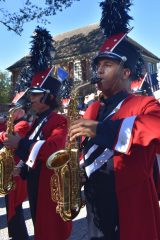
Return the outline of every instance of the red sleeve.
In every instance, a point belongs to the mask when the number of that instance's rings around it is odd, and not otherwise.
[[[14,127],[14,133],[18,133],[21,137],[24,137],[28,131],[29,131],[30,127],[29,123],[26,121],[21,121],[17,123]],[[3,142],[5,138],[5,131],[1,132],[0,133],[0,142]]]
[[[18,133],[21,137],[24,137],[29,130],[30,128],[30,126],[28,122],[24,120],[23,120],[19,122],[14,126],[14,132]]]
[[[139,144],[145,146],[147,146],[153,141],[160,143],[160,103],[153,99],[152,101],[148,102],[148,103],[144,108],[144,112],[135,119],[135,121],[133,129],[133,144]]]
[[[132,116],[124,119],[122,122],[118,135],[117,142],[115,146],[115,150],[125,153],[129,153],[130,151],[131,146],[136,145],[144,146],[148,146],[152,141],[154,141],[157,148],[158,149],[160,145],[160,105],[158,101],[153,98],[145,98],[144,100],[143,107],[140,114],[136,116]]]

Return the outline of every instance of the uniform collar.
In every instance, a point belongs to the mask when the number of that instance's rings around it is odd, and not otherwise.
[[[102,103],[106,104],[104,105],[109,105],[114,103],[117,102],[117,103],[121,101],[128,96],[128,92],[123,90],[110,97],[106,99],[104,99],[103,95],[101,99],[100,99]]]
[[[42,119],[49,115],[52,111],[52,109],[49,109],[41,113],[37,114],[38,118],[38,119]]]

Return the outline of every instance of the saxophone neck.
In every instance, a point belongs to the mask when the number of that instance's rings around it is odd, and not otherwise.
[[[67,147],[67,151],[68,149],[69,151],[74,148],[78,149],[76,148],[78,148],[78,144],[77,140],[72,140],[74,141],[68,141]]]

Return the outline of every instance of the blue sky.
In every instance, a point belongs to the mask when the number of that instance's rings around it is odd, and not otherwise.
[[[134,0],[131,8],[130,15],[135,19],[130,22],[130,26],[134,27],[129,36],[159,57],[160,57],[160,11],[160,0]],[[99,3],[102,0],[81,0],[78,2],[74,2],[72,6],[67,9],[50,18],[51,24],[45,26],[50,32],[53,36],[67,31],[88,25],[88,24],[99,23],[101,16],[101,8],[99,7]],[[30,50],[30,46],[31,36],[35,28],[39,24],[35,22],[24,24],[24,30],[21,36],[19,36],[12,32],[7,31],[5,27],[1,25],[0,28],[0,70],[4,71],[3,70],[17,61],[24,56],[28,54]],[[17,1],[8,0],[6,1],[9,2],[8,9],[18,10],[17,9],[22,6],[23,0],[15,0]],[[42,0],[40,1],[36,0],[36,2],[42,2]]]

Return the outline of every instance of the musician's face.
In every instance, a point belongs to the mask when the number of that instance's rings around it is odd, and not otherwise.
[[[31,93],[30,95],[30,99],[33,112],[34,110],[36,113],[40,113],[43,112],[49,108],[49,106],[44,103],[43,102],[44,93]]]
[[[121,90],[127,88],[126,86],[128,82],[128,79],[130,74],[130,70],[122,67],[122,65],[117,61],[109,59],[100,59],[97,65],[97,77],[101,78],[102,79],[97,85],[99,89],[100,90],[101,90],[106,97],[112,96]]]

